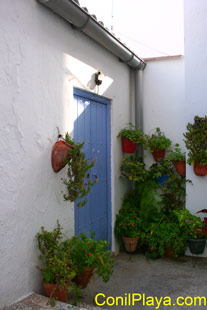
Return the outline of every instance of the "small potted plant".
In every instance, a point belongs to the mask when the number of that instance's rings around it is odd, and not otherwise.
[[[137,212],[130,211],[126,212],[126,210],[122,209],[121,209],[119,213],[116,217],[115,228],[115,234],[118,240],[122,239],[124,243],[126,251],[129,252],[133,252],[136,250],[139,238],[140,238],[141,232],[141,220],[138,215]]]
[[[207,228],[206,221],[202,222],[201,218],[191,214],[188,210],[184,209],[183,210],[175,211],[173,212],[177,215],[179,222],[180,227],[188,232],[189,236],[189,248],[192,254],[202,254],[204,250],[206,243]],[[202,209],[201,211],[197,211],[199,212],[203,212]]]
[[[153,135],[149,136],[147,136],[147,143],[148,147],[152,153],[153,157],[156,162],[159,162],[164,158],[166,150],[171,144],[171,140],[165,137],[165,135],[161,132],[159,126],[158,128],[157,126],[156,131]]]
[[[126,156],[128,157],[124,157],[121,163],[120,169],[121,171],[121,175],[131,181],[144,181],[146,176],[146,172],[144,163],[135,157],[133,156]]]
[[[207,175],[207,116],[201,118],[195,115],[194,119],[194,123],[188,123],[187,126],[187,130],[184,134],[185,139],[184,140],[187,149],[189,150],[188,155],[188,159],[187,161],[190,166],[193,162],[194,169],[194,173],[198,176],[203,176]]]
[[[53,298],[63,302],[67,301],[68,291],[72,284],[72,279],[76,276],[74,264],[71,259],[70,252],[65,250],[62,244],[62,239],[63,237],[62,232],[62,228],[57,221],[57,227],[52,232],[48,232],[44,227],[41,227],[41,232],[37,233],[36,236],[38,242],[38,246],[40,251],[40,256],[39,256],[41,263],[37,268],[39,269],[43,276],[43,284],[45,291],[46,296],[50,297],[51,301]]]
[[[109,279],[113,272],[114,261],[111,255],[111,251],[109,251],[109,245],[107,241],[101,240],[95,240],[95,234],[92,230],[91,234],[91,238],[87,237],[85,233],[81,233],[80,235],[76,235],[69,239],[64,242],[64,248],[70,252],[70,255],[75,267],[76,276],[73,280],[79,287],[84,288],[87,286],[93,273],[97,273],[102,279],[105,282],[109,281]]]
[[[184,175],[185,175],[185,153],[181,151],[181,149],[178,143],[176,143],[174,149],[168,151],[168,155],[167,159],[173,162],[174,166],[175,166],[176,170],[181,176]]]
[[[135,153],[136,149],[136,144],[144,144],[145,138],[144,140],[144,135],[142,131],[138,129],[135,129],[135,126],[130,123],[129,122],[128,126],[120,131],[117,137],[121,137],[122,139],[122,149],[123,153],[127,153],[131,154]]]

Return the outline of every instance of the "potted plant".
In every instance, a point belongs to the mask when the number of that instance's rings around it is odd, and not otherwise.
[[[95,233],[91,231],[91,238],[87,237],[85,233],[81,233],[80,235],[76,235],[69,239],[64,242],[64,248],[68,250],[70,253],[71,258],[75,266],[76,276],[73,280],[79,287],[84,288],[87,286],[93,273],[97,273],[102,279],[105,282],[109,281],[110,276],[112,275],[113,271],[114,260],[111,256],[111,251],[108,250],[109,246],[108,242],[103,240],[95,240]]]
[[[130,211],[126,212],[125,210],[121,209],[119,213],[116,217],[115,228],[115,234],[117,238],[118,239],[122,239],[124,243],[126,251],[129,252],[134,252],[136,249],[141,232],[141,221],[137,212]]]
[[[166,138],[164,134],[161,132],[159,126],[158,128],[157,126],[156,131],[153,135],[149,136],[147,136],[147,143],[148,147],[152,153],[153,157],[156,162],[159,162],[164,158],[167,147],[168,147],[172,144],[171,143],[170,139]]]
[[[121,163],[120,169],[121,171],[121,175],[131,181],[144,181],[144,180],[146,176],[146,172],[144,163],[135,157],[133,156],[126,156],[128,157],[124,157]]]
[[[185,153],[181,151],[181,149],[178,143],[176,143],[174,149],[168,151],[168,155],[167,159],[173,162],[174,166],[175,166],[176,170],[181,176],[184,175],[185,175]]]
[[[184,209],[185,210],[174,211],[178,218],[180,226],[189,233],[189,247],[192,254],[202,254],[204,250],[206,243],[206,236],[207,232],[206,225],[206,221],[202,222],[200,218],[196,216],[191,214],[188,210]],[[203,212],[201,211],[203,210],[199,211],[197,212]]]
[[[190,166],[193,162],[194,169],[194,173],[198,176],[203,176],[207,175],[207,116],[201,118],[195,115],[194,119],[194,123],[188,123],[187,126],[187,130],[184,134],[185,139],[184,140],[187,149],[189,150],[188,155],[188,159],[187,161]]]
[[[120,131],[117,137],[121,137],[122,139],[122,149],[123,153],[131,153],[129,154],[135,153],[136,149],[136,144],[144,144],[145,138],[144,140],[144,135],[142,131],[138,129],[135,129],[135,126],[130,123],[125,127],[125,128]]]
[[[73,202],[78,201],[77,206],[80,207],[85,205],[86,201],[85,197],[87,196],[90,191],[92,186],[98,181],[97,177],[92,181],[90,175],[90,170],[95,164],[96,160],[92,161],[85,158],[85,154],[82,150],[85,142],[79,143],[75,143],[66,132],[65,141],[69,143],[73,142],[73,148],[69,148],[69,156],[66,160],[67,166],[67,177],[62,179],[63,183],[65,184],[67,193],[63,193],[64,199]]]
[[[39,269],[43,276],[43,284],[45,291],[46,296],[50,297],[50,299],[54,298],[64,302],[67,300],[69,286],[70,288],[72,284],[72,279],[76,276],[74,264],[71,259],[70,252],[65,250],[62,244],[62,240],[63,236],[62,233],[62,229],[58,221],[57,226],[52,232],[48,232],[44,227],[41,227],[41,232],[37,233],[36,236],[38,242],[38,246],[40,251],[40,256],[39,256],[41,263],[37,268]]]

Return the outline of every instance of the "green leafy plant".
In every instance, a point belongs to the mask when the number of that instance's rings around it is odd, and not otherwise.
[[[191,214],[187,209],[182,209],[184,210],[175,210],[174,213],[176,215],[179,222],[180,227],[187,232],[190,238],[194,239],[198,239],[205,238],[206,236],[205,222],[202,222],[201,218]]]
[[[161,193],[160,194],[162,203],[161,208],[164,213],[168,216],[169,216],[173,209],[180,209],[184,207],[185,203],[186,194],[185,187],[186,182],[191,183],[192,183],[191,180],[185,178],[185,176],[181,176],[175,172],[174,166],[171,161],[167,160],[163,160],[158,164],[153,164],[150,168],[150,172],[151,178],[159,180],[159,178],[163,176],[164,175],[166,176],[165,180],[160,186]]]
[[[57,220],[57,227],[52,232],[48,232],[44,227],[41,227],[41,232],[37,233],[36,236],[37,241],[40,252],[40,256],[39,257],[42,264],[36,267],[41,271],[43,277],[43,281],[52,284],[56,284],[56,287],[59,286],[62,288],[71,286],[72,280],[76,276],[74,264],[71,259],[70,251],[65,251],[62,245],[62,237],[63,239],[62,228]]]
[[[207,116],[201,118],[195,115],[194,119],[194,123],[188,123],[187,126],[187,130],[184,134],[185,139],[184,140],[187,149],[189,150],[188,155],[188,159],[187,161],[190,166],[193,162],[197,162],[201,164],[202,165],[206,165],[207,163]]]
[[[77,207],[85,206],[86,202],[85,196],[86,197],[90,191],[92,186],[99,180],[96,178],[92,182],[90,174],[90,169],[95,165],[95,161],[91,161],[85,158],[85,155],[82,149],[84,145],[84,142],[80,143],[75,143],[68,133],[66,132],[65,141],[73,145],[75,147],[69,149],[70,158],[66,160],[68,169],[67,172],[67,178],[62,179],[66,187],[67,193],[63,194],[65,200],[69,200],[69,201],[73,202],[77,201]]]
[[[158,128],[157,126],[156,131],[153,135],[149,136],[150,135],[146,136],[147,141],[147,145],[150,150],[152,151],[154,149],[165,149],[171,145],[171,140],[165,137],[161,132],[159,126]]]
[[[70,239],[66,240],[63,244],[65,249],[70,252],[71,258],[75,266],[75,270],[78,275],[86,270],[86,267],[91,267],[102,279],[105,282],[109,281],[109,279],[113,272],[114,261],[111,255],[111,251],[108,250],[109,246],[108,242],[103,240],[94,240],[95,234],[93,231],[89,239],[84,232],[79,235],[75,235]]]
[[[178,222],[172,222],[165,216],[162,221],[156,225],[153,225],[151,231],[147,234],[145,242],[147,245],[147,249],[146,254],[148,257],[155,258],[165,256],[167,251],[169,256],[169,253],[172,258],[176,258],[184,254],[187,247],[188,243],[189,236],[186,230],[184,230],[180,227]]]
[[[172,150],[168,150],[168,155],[167,159],[173,162],[185,161],[185,153],[181,151],[181,149],[178,143],[176,143],[174,149]]]
[[[124,157],[121,163],[120,169],[121,171],[121,175],[130,180],[131,181],[144,181],[144,180],[146,176],[146,172],[144,163],[140,161],[140,160],[133,156],[128,156]]]
[[[128,139],[133,142],[139,144],[144,144],[145,142],[145,140],[144,135],[142,131],[138,129],[135,129],[135,126],[131,123],[129,123],[125,128],[120,131],[117,137],[120,137]]]

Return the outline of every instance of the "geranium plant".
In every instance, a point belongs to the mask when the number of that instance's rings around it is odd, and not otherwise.
[[[96,178],[92,181],[90,174],[90,170],[94,167],[96,160],[92,161],[85,158],[85,154],[82,150],[85,142],[79,143],[75,143],[68,133],[66,132],[65,141],[73,145],[73,148],[69,149],[69,159],[66,159],[68,169],[67,172],[67,178],[62,179],[66,187],[67,193],[63,194],[65,200],[69,200],[69,201],[73,202],[77,201],[77,207],[83,206],[87,203],[85,198],[90,191],[92,186],[99,180]]]
[[[86,270],[87,267],[91,267],[102,279],[105,282],[109,281],[109,279],[113,272],[114,261],[112,257],[108,242],[103,240],[94,240],[95,234],[92,230],[91,237],[87,237],[85,233],[81,233],[80,235],[76,235],[69,239],[64,242],[64,248],[71,253],[70,255],[75,267],[75,270],[78,275]]]
[[[123,213],[122,208],[119,213],[116,217],[115,228],[115,234],[118,240],[122,239],[122,237],[135,238],[140,237],[141,231],[141,220],[139,217],[138,212],[135,211],[131,212],[124,212]]]
[[[157,126],[156,131],[153,135],[149,136],[147,136],[147,143],[148,147],[150,150],[157,149],[165,149],[171,145],[171,140],[165,137],[160,130],[159,126],[158,128]]]
[[[179,144],[177,143],[176,142],[174,149],[172,150],[168,150],[168,158],[167,156],[168,160],[169,160],[173,162],[185,161],[185,152],[182,152],[182,151]]]
[[[117,137],[120,137],[128,139],[133,142],[137,144],[144,144],[145,142],[144,135],[142,131],[138,129],[136,129],[134,125],[132,123],[128,123],[127,126],[120,131]]]

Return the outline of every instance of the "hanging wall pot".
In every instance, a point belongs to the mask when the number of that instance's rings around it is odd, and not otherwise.
[[[124,138],[122,138],[122,149],[123,153],[126,153],[131,154],[135,153],[136,149],[136,143],[135,143],[128,139]]]
[[[60,170],[65,167],[66,163],[66,159],[67,161],[69,158],[69,152],[68,152],[70,148],[74,148],[74,146],[64,141],[60,140],[55,143],[52,150],[52,159],[51,157],[52,167],[55,172],[61,171]]]
[[[206,176],[207,174],[207,165],[201,165],[200,163],[196,162],[194,164],[194,173],[198,176]]]
[[[175,165],[176,170],[181,176],[185,175],[186,170],[185,165],[185,161],[177,161],[179,162],[174,162],[174,167]]]

